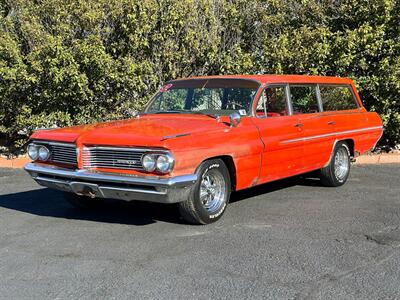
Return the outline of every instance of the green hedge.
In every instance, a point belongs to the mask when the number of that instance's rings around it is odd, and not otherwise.
[[[272,0],[77,0],[0,0],[0,135],[4,152],[17,153],[33,129],[40,127],[63,126],[124,117],[124,112],[140,109],[163,82],[171,78],[211,74],[272,73],[313,74],[347,76],[355,79],[366,107],[379,112],[384,121],[386,130],[382,143],[391,146],[400,143],[400,37],[400,0],[290,0],[286,1]]]

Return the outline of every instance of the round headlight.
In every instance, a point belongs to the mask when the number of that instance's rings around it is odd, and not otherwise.
[[[48,159],[50,156],[50,152],[48,148],[44,146],[41,146],[38,151],[38,155],[40,160],[44,161],[48,160]]]
[[[171,171],[173,166],[173,159],[170,155],[166,155],[162,154],[158,156],[156,166],[157,170],[162,173],[167,173]]]
[[[32,144],[28,146],[28,154],[29,158],[33,160],[37,160],[39,155],[38,152],[38,147],[35,145]]]
[[[142,160],[142,164],[145,170],[149,172],[151,172],[155,170],[156,166],[156,160],[153,154],[147,154],[143,156]]]

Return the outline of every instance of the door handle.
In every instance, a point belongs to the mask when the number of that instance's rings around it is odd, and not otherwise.
[[[334,121],[330,121],[326,124],[331,125],[336,125],[336,122]]]
[[[297,123],[293,126],[296,127],[301,127],[305,124],[300,123]]]

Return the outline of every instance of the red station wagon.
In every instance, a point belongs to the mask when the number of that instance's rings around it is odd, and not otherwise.
[[[182,217],[190,223],[203,224],[211,223],[219,219],[225,211],[231,192],[295,175],[319,170],[322,185],[339,186],[345,183],[349,175],[351,160],[373,148],[382,135],[382,121],[376,113],[366,111],[352,81],[346,78],[287,75],[255,75],[251,76],[218,76],[181,79],[167,82],[151,100],[143,111],[131,119],[97,124],[37,131],[32,136],[27,152],[33,161],[25,166],[25,170],[41,185],[63,191],[65,196],[72,204],[81,208],[89,208],[99,203],[102,197],[129,201],[138,200],[167,203],[177,203]]]

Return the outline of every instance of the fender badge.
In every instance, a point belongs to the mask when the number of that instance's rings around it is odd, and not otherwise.
[[[161,140],[162,141],[174,138],[186,136],[190,135],[190,133],[182,133],[184,134],[179,134],[167,136],[162,137]]]

